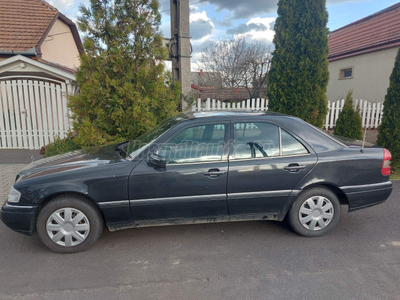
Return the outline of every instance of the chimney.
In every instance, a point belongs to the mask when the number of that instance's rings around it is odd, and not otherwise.
[[[203,77],[203,69],[200,69],[200,77]]]

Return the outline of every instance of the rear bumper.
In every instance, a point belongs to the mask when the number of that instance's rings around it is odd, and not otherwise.
[[[349,211],[353,211],[375,205],[383,202],[388,199],[392,191],[392,182],[389,181],[385,182],[365,185],[349,186],[345,186],[340,189],[346,194],[349,204]]]
[[[0,217],[3,223],[13,230],[30,236],[34,235],[35,229],[36,216],[37,208],[36,206],[25,206],[11,205],[5,202],[2,207],[0,214]]]

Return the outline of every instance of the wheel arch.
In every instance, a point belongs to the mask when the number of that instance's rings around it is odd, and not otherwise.
[[[338,198],[341,205],[345,205],[349,206],[349,202],[347,197],[345,193],[338,187],[334,184],[325,182],[320,182],[316,183],[313,183],[306,186],[300,189],[300,192],[294,196],[289,196],[282,208],[281,212],[278,219],[281,220],[285,219],[292,205],[299,195],[303,192],[310,189],[318,187],[322,187],[327,189],[334,193]]]
[[[81,193],[74,191],[62,191],[49,195],[47,195],[41,202],[38,206],[37,216],[39,214],[43,207],[49,203],[50,201],[59,196],[64,195],[78,196],[87,200],[95,206],[99,212],[104,222],[106,222],[105,216],[104,215],[98,204],[92,198],[86,194]]]
[[[327,189],[331,191],[337,196],[339,200],[341,205],[349,205],[349,202],[347,197],[345,193],[337,186],[331,183],[320,182],[318,183],[311,184],[303,188],[302,191],[308,190],[312,188],[318,187],[322,187]]]

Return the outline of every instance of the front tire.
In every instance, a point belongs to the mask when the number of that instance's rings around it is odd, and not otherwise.
[[[94,204],[85,198],[73,195],[62,195],[53,199],[43,207],[39,214],[37,221],[37,232],[43,244],[53,251],[61,253],[72,253],[84,251],[97,241],[101,234],[103,227],[103,219],[99,210]]]
[[[341,205],[336,195],[332,191],[322,187],[317,187],[305,191],[300,194],[292,205],[288,216],[289,222],[293,230],[300,235],[308,237],[314,237],[321,236],[327,233],[335,227],[339,221],[341,212]]]

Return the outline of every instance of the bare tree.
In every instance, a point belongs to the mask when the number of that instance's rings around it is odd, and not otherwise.
[[[259,42],[253,43],[247,43],[244,37],[239,37],[229,36],[220,38],[218,41],[203,49],[200,63],[206,73],[203,84],[216,87],[232,87],[237,88],[242,87],[247,89],[250,98],[255,98],[260,97],[260,93],[263,87],[265,87],[267,75],[270,68],[272,45]]]
[[[246,69],[245,76],[245,86],[249,94],[250,98],[256,98],[261,97],[260,93],[267,94],[267,85],[266,85],[268,73],[270,69],[271,65],[272,53],[272,44],[266,44],[258,42],[251,44],[247,44],[245,64]],[[263,87],[265,89],[262,91]]]

